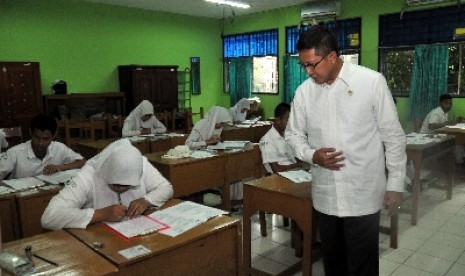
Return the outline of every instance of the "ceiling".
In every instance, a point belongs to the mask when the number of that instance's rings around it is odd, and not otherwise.
[[[158,11],[197,16],[202,17],[219,19],[226,17],[236,16],[255,13],[285,7],[303,4],[315,0],[238,0],[239,2],[251,4],[251,7],[247,9],[237,8],[206,2],[203,0],[86,0],[84,1],[137,8]]]

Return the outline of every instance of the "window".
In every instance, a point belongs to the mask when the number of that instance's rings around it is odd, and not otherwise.
[[[380,72],[385,76],[388,85],[391,91],[394,96],[408,96],[411,82],[415,52],[413,47],[406,48],[400,48],[380,49]],[[449,59],[448,82],[448,88],[447,93],[459,95],[465,94],[465,43],[449,44]]]
[[[278,93],[278,59],[277,55],[278,51],[278,31],[275,29],[264,31],[233,35],[223,37],[224,79],[224,91],[230,93],[230,75],[238,72],[230,72],[237,66],[230,66],[232,60],[247,57],[252,57],[250,66],[251,68],[251,79],[250,93]]]

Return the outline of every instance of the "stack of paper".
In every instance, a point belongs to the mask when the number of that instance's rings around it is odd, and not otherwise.
[[[153,213],[149,216],[169,226],[169,228],[165,230],[161,230],[160,233],[174,237],[187,231],[214,217],[226,214],[229,212],[188,201],[185,201],[174,206]]]
[[[218,150],[237,149],[243,149],[246,145],[250,143],[250,141],[223,141],[225,142],[220,142],[215,145],[211,145],[207,146],[207,149]]]
[[[35,177],[47,183],[54,185],[64,184],[68,184],[71,180],[77,173],[81,169],[71,169],[73,170],[62,171],[49,175],[39,175]]]
[[[46,184],[42,181],[36,178],[32,177],[28,177],[24,178],[12,179],[7,180],[3,180],[4,184],[10,187],[16,191],[22,191],[38,187],[45,185]]]
[[[310,182],[312,179],[312,177],[310,173],[306,171],[302,170],[297,170],[293,171],[289,171],[279,172],[280,175],[287,178],[296,183]]]
[[[140,216],[133,219],[119,222],[105,222],[106,225],[116,231],[120,234],[127,238],[131,238],[136,236],[143,235],[158,231],[162,229],[167,229],[168,227],[167,225],[160,222],[150,217],[146,216]]]

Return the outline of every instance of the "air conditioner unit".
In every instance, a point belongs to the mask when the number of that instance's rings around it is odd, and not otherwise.
[[[406,4],[409,6],[418,5],[425,5],[429,4],[445,2],[445,0],[406,0]]]
[[[330,2],[312,3],[301,8],[301,20],[306,20],[323,17],[334,16],[338,16],[340,13],[340,2],[334,1],[335,2]]]

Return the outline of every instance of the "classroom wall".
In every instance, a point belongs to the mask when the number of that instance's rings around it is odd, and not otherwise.
[[[117,66],[130,64],[153,65],[179,65],[180,70],[190,66],[190,56],[200,56],[202,95],[192,96],[192,104],[195,109],[201,106],[208,107],[229,102],[229,97],[223,94],[221,34],[221,25],[218,20],[114,6],[75,0],[55,0],[39,1],[17,0],[0,0],[0,61],[40,61],[43,94],[50,94],[50,85],[54,79],[63,79],[67,81],[69,93],[83,93],[119,91]]]

